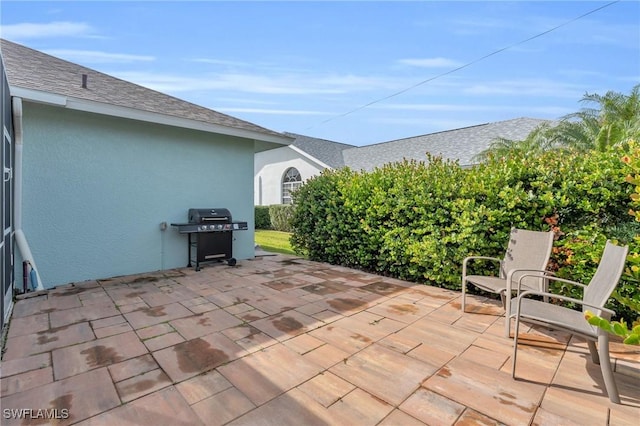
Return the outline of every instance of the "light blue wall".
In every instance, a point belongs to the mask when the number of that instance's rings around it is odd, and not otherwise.
[[[253,161],[254,145],[251,140],[140,122],[25,102],[24,106],[23,213],[23,228],[46,288],[71,282],[187,266],[187,239],[170,226],[165,232],[160,230],[160,222],[187,222],[187,208],[227,207],[235,220],[248,221],[251,230],[234,232],[233,254],[238,260],[254,257]],[[21,263],[16,268],[21,275]]]

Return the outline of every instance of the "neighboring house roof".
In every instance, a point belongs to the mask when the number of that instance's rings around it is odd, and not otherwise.
[[[343,150],[349,148],[353,148],[356,146],[327,140],[286,132],[284,134],[295,139],[291,145],[292,145],[332,168],[339,168],[345,166],[342,154]]]
[[[386,142],[365,146],[346,149],[342,152],[344,159],[344,164],[354,170],[371,170],[384,164],[401,161],[405,159],[426,160],[426,153],[452,160],[458,160],[460,165],[464,166],[474,164],[473,157],[489,147],[490,143],[497,138],[503,138],[513,140],[524,140],[536,127],[550,120],[526,118],[516,118],[516,119],[484,124]]]
[[[33,101],[65,106],[70,108],[160,123],[283,144],[291,143],[290,139],[279,133],[250,123],[114,77],[9,41],[1,39],[1,49],[12,94]],[[82,84],[86,74],[86,89]]]

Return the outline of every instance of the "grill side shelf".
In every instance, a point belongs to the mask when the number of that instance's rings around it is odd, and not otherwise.
[[[230,223],[217,223],[213,224],[209,223],[171,223],[171,226],[176,227],[179,233],[197,233],[222,232],[248,230],[248,222],[232,222]]]

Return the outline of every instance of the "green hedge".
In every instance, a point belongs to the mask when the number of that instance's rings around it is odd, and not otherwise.
[[[293,232],[292,245],[311,259],[357,268],[416,282],[425,282],[446,288],[460,289],[461,261],[468,255],[503,256],[510,229],[516,227],[537,230],[555,229],[559,235],[587,229],[604,229],[629,222],[631,185],[625,184],[621,150],[604,152],[581,153],[565,151],[555,151],[536,156],[517,156],[505,159],[495,159],[470,169],[463,169],[456,163],[429,156],[429,164],[411,161],[388,165],[370,172],[356,172],[346,169],[327,171],[309,180],[294,194]],[[594,267],[590,267],[573,278],[589,279]],[[556,268],[570,267],[559,258],[556,262]],[[489,272],[478,268],[477,273]]]
[[[269,215],[271,224],[273,229],[278,231],[287,232],[291,232],[292,230],[291,221],[293,213],[293,205],[281,204],[283,205],[273,205],[269,206]]]
[[[270,216],[269,213],[269,206],[255,206],[255,229],[272,229]]]

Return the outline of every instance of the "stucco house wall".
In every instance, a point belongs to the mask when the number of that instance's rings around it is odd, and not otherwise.
[[[50,287],[68,282],[187,266],[187,238],[170,227],[162,232],[161,222],[187,222],[187,208],[226,207],[231,211],[234,219],[248,221],[250,231],[234,232],[233,253],[237,259],[253,258],[253,207],[251,198],[254,140],[101,115],[28,102],[24,102],[24,136],[23,225],[45,286]]]
[[[284,174],[289,168],[294,167],[299,171],[303,182],[319,173],[327,167],[305,156],[290,146],[287,146],[255,154],[254,177],[254,201],[255,205],[269,205],[282,203],[282,183]]]

